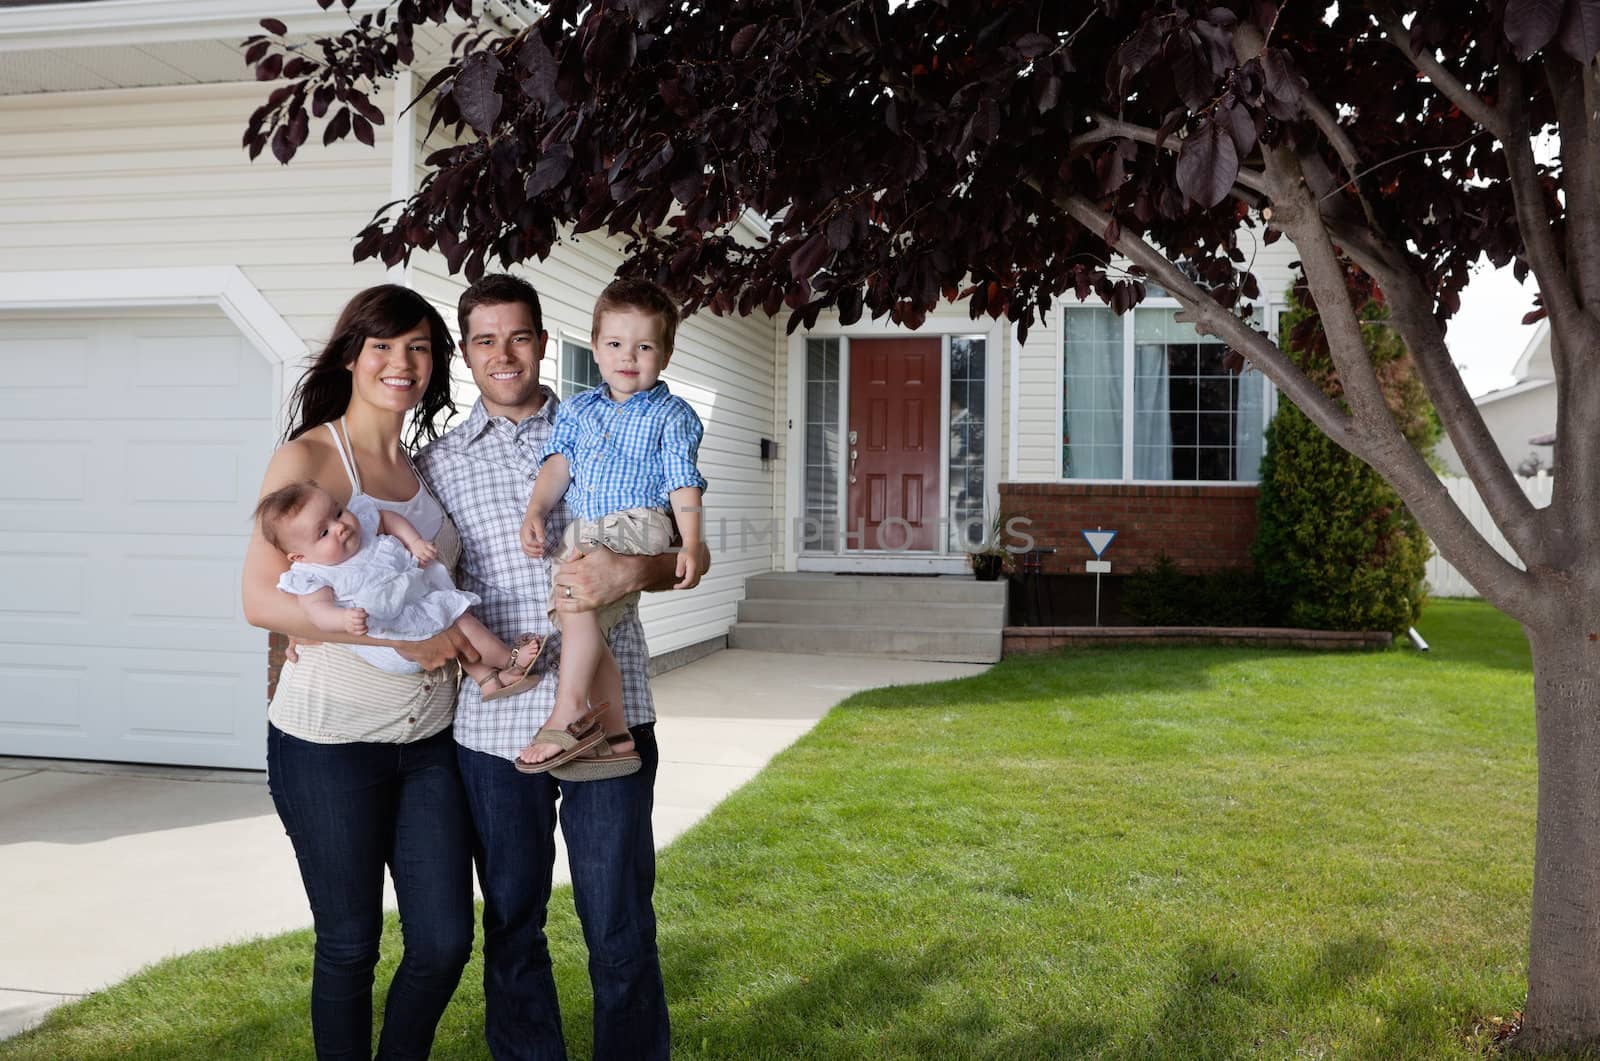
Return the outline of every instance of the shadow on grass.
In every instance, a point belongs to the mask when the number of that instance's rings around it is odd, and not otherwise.
[[[1110,1040],[1110,1028],[1053,1014],[1037,1026],[1016,1030],[1016,1014],[996,1014],[988,1002],[961,992],[968,964],[955,944],[947,943],[910,953],[876,950],[857,950],[799,976],[789,975],[768,991],[747,996],[738,1007],[705,1008],[704,999],[726,998],[727,994],[705,980],[720,959],[713,947],[680,948],[664,956],[666,979],[674,999],[675,1053],[704,1058],[777,1059],[870,1057],[893,1058],[958,1057],[996,1061],[1083,1056],[1104,1046]]]
[[[1222,948],[1210,939],[1190,942],[1179,957],[1181,967],[1144,1038],[1155,1056],[1199,1059],[1255,1056],[1282,1046],[1264,1040],[1262,1012],[1287,1004],[1300,1008],[1341,994],[1376,973],[1388,959],[1388,943],[1370,934],[1359,934],[1348,939],[1327,941],[1304,968],[1285,982],[1281,973],[1263,972],[1254,956],[1235,948]]]

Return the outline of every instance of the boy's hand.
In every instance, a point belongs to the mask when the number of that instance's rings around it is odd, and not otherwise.
[[[348,633],[359,636],[365,636],[368,631],[368,614],[364,609],[358,608],[345,609],[345,629]]]
[[[424,567],[437,558],[438,552],[433,543],[419,537],[413,542],[408,545],[408,549],[420,566]]]
[[[530,508],[525,515],[519,534],[522,549],[527,556],[535,558],[543,556],[547,532],[546,525],[546,513]]]
[[[673,588],[679,590],[693,589],[698,583],[703,573],[700,562],[700,551],[698,545],[687,544],[677,553],[676,576],[677,580]]]

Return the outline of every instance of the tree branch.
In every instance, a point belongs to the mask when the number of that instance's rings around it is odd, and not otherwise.
[[[1423,384],[1470,478],[1476,483],[1489,514],[1509,544],[1529,566],[1552,562],[1548,529],[1501,454],[1476,403],[1472,399],[1454,363],[1433,312],[1433,298],[1404,261],[1396,261],[1394,248],[1383,238],[1363,230],[1352,230],[1324,218],[1332,237],[1359,267],[1377,281],[1391,307],[1391,320],[1410,352]]]
[[[1222,337],[1295,402],[1335,443],[1352,450],[1361,443],[1354,434],[1350,418],[1267,338],[1214,299],[1183,273],[1169,258],[1141,238],[1123,229],[1112,248],[1142,268],[1185,306],[1201,331]],[[1084,196],[1074,194],[1057,201],[1064,211],[1081,225],[1102,239],[1111,217]]]
[[[1567,238],[1566,265],[1583,306],[1592,311],[1600,310],[1600,210],[1571,208],[1571,204],[1600,204],[1600,126],[1594,110],[1600,103],[1595,97],[1594,69],[1581,66],[1558,53],[1546,57],[1545,69],[1556,107],[1560,132],[1561,183],[1568,207],[1564,216]]]
[[[1470,117],[1502,140],[1507,139],[1504,118],[1481,97],[1467,88],[1457,76],[1442,65],[1431,53],[1416,48],[1409,33],[1396,14],[1380,20],[1386,37],[1417,70],[1424,74],[1441,93]]]
[[[1526,115],[1520,66],[1508,62],[1501,67],[1503,108],[1508,136],[1500,136],[1507,158],[1511,189],[1528,263],[1538,281],[1542,302],[1550,317],[1552,330],[1560,332],[1569,349],[1582,348],[1576,326],[1580,310],[1561,251],[1556,245],[1532,148],[1532,130]]]
[[[1277,346],[1207,294],[1164,255],[1141,238],[1123,228],[1112,248],[1144,269],[1182,304],[1200,331],[1219,336],[1241,353],[1338,445],[1389,475],[1405,503],[1451,562],[1464,571],[1478,574],[1480,586],[1491,601],[1513,616],[1530,614],[1534,592],[1528,575],[1505,560],[1482,537],[1448,495],[1448,491],[1396,429],[1394,433],[1403,452],[1378,444],[1356,429],[1352,420],[1315,384]],[[1057,201],[1065,212],[1091,233],[1102,237],[1111,218],[1082,195],[1068,195]]]
[[[1069,155],[1084,146],[1115,139],[1127,139],[1157,147],[1175,153],[1182,149],[1183,139],[1172,134],[1163,139],[1158,139],[1159,131],[1125,122],[1096,112],[1090,116],[1095,125],[1091,130],[1073,137],[1068,144]],[[1268,191],[1265,176],[1257,171],[1241,166],[1235,182],[1261,195],[1266,195]]]

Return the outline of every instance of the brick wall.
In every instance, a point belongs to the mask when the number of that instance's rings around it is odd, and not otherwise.
[[[1024,517],[1032,521],[1026,530],[1041,548],[1053,547],[1058,551],[1045,559],[1045,573],[1080,573],[1093,555],[1080,531],[1101,528],[1119,532],[1102,558],[1111,562],[1115,574],[1128,574],[1151,563],[1163,552],[1185,570],[1201,571],[1250,566],[1249,548],[1256,534],[1256,486],[1159,486],[1110,484],[1042,483],[1001,483],[1001,507],[1007,518]]]

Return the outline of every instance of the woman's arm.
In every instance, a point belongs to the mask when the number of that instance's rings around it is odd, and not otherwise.
[[[453,657],[475,662],[478,656],[466,639],[451,627],[427,641],[415,642],[386,641],[344,632],[330,632],[318,628],[295,597],[276,588],[280,577],[290,567],[287,558],[264,539],[258,526],[253,528],[243,567],[241,591],[245,618],[251,625],[302,640],[387,646],[430,669]],[[310,449],[301,439],[284,444],[272,457],[263,481],[260,497],[289,483],[317,477],[317,471]]]

